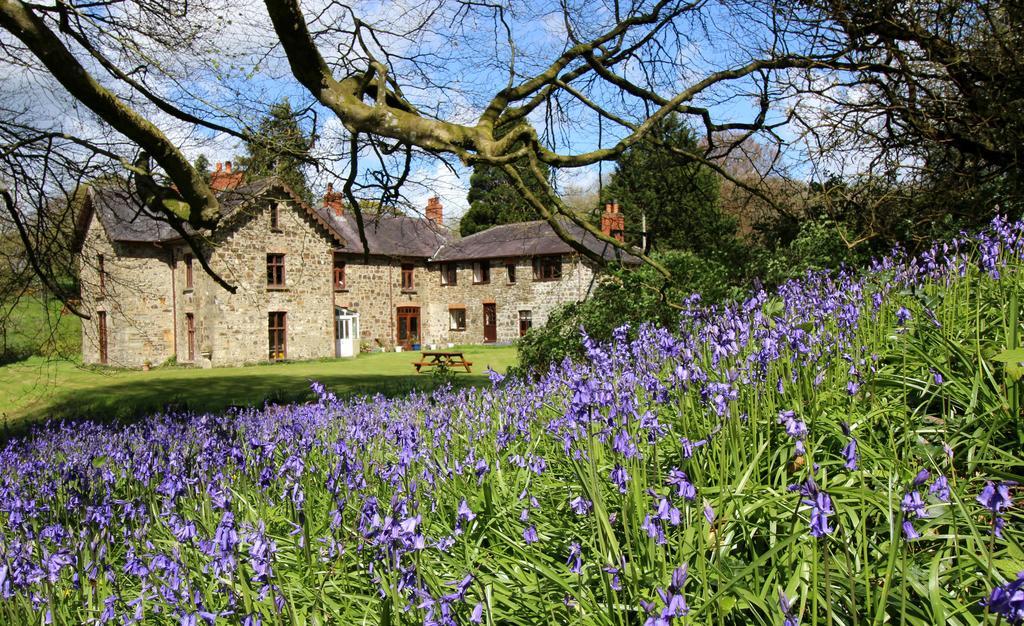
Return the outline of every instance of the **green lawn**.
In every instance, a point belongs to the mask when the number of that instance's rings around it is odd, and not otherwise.
[[[0,358],[18,359],[32,354],[68,358],[79,353],[80,347],[81,328],[79,318],[70,313],[62,314],[63,304],[55,299],[30,293],[22,296],[14,304],[0,303]]]
[[[419,353],[368,353],[357,358],[261,365],[235,368],[199,369],[180,367],[157,368],[148,372],[85,367],[65,360],[52,360],[36,357],[0,368],[0,416],[4,424],[0,436],[21,431],[29,424],[50,418],[126,419],[170,408],[200,411],[217,411],[234,406],[258,406],[268,401],[280,403],[311,399],[310,382],[317,379],[338,395],[383,393],[393,395],[416,389],[429,389],[438,384],[438,378],[429,373],[417,374],[411,364]],[[488,383],[486,367],[502,372],[515,362],[515,347],[463,346],[466,358],[473,362],[473,374],[458,373],[451,376],[455,384],[479,385]]]

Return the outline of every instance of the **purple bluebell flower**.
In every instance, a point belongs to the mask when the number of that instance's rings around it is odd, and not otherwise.
[[[907,541],[911,541],[919,538],[921,536],[914,527],[912,522],[908,519],[904,519],[902,523],[902,529],[904,536]]]
[[[914,490],[905,494],[901,502],[901,509],[907,517],[925,518],[927,516],[925,504],[919,491]]]
[[[539,538],[536,529],[535,525],[530,525],[524,529],[522,535],[527,545],[530,545],[539,541]]]
[[[799,626],[800,622],[799,618],[795,613],[791,604],[790,600],[780,588],[779,593],[779,605],[784,618],[783,626]]]
[[[1017,625],[1024,624],[1024,571],[1018,572],[1017,579],[995,587],[991,592],[988,598],[982,601],[982,605],[987,607],[990,612],[1002,618],[1009,625]]]
[[[930,476],[930,472],[926,469],[921,469],[914,478],[912,482],[912,488],[916,488],[921,486],[929,480]]]
[[[468,522],[475,519],[476,515],[470,508],[466,499],[463,497],[458,507],[457,515],[459,522],[464,521]]]
[[[948,502],[950,498],[950,491],[947,478],[943,475],[938,475],[929,488],[930,493],[942,502]]]
[[[591,501],[580,496],[570,499],[570,508],[578,515],[587,515],[592,509],[593,505]]]
[[[804,484],[790,485],[788,490],[799,491],[803,497],[802,503],[811,508],[810,521],[810,532],[813,537],[820,537],[830,534],[833,530],[829,525],[829,516],[834,513],[830,496],[818,486],[813,477],[808,477]]]
[[[626,484],[629,479],[628,472],[620,465],[616,465],[610,475],[610,479],[618,488],[621,494],[627,492]]]
[[[982,491],[977,497],[977,501],[992,512],[993,526],[993,532],[996,537],[1002,537],[1002,531],[1005,526],[1005,521],[1001,513],[1013,503],[1009,491],[1011,485],[1016,484],[1008,481],[996,482],[988,481]]]
[[[477,624],[481,624],[483,621],[483,611],[484,607],[482,602],[475,605],[470,615],[469,619],[470,623]]]
[[[572,542],[570,545],[570,552],[566,564],[570,566],[570,571],[575,574],[580,574],[582,571],[582,552],[581,545],[577,542]]]
[[[897,323],[901,327],[905,325],[908,321],[912,319],[912,314],[907,308],[900,306],[895,314]]]
[[[696,496],[696,489],[688,479],[686,473],[681,471],[676,468],[672,468],[669,473],[666,483],[677,487],[677,496],[683,498],[688,501],[694,500]]]

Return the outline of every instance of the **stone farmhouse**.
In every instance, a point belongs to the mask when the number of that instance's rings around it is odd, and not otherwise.
[[[330,185],[320,206],[311,206],[274,177],[247,183],[228,163],[211,174],[211,186],[219,196],[223,220],[215,233],[195,233],[202,244],[193,249],[177,232],[151,214],[134,194],[122,189],[93,187],[88,191],[79,222],[81,305],[92,318],[83,323],[83,362],[133,368],[173,360],[205,367],[235,365],[285,359],[293,360],[353,356],[361,350],[470,343],[511,342],[532,326],[543,324],[556,305],[586,298],[595,283],[595,267],[555,235],[549,224],[539,221],[499,226],[461,239],[443,226],[443,207],[436,197],[427,202],[424,217],[364,214],[369,255],[364,254],[355,219]],[[577,239],[606,258],[636,262],[572,224],[565,224]],[[601,223],[605,232],[620,239],[625,226],[617,205],[608,205]],[[234,294],[221,287],[199,265],[200,254],[221,277],[238,288]]]

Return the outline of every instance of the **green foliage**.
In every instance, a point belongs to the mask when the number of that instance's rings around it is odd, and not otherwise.
[[[601,202],[617,200],[626,219],[627,242],[639,246],[642,217],[645,213],[652,248],[659,251],[688,250],[702,256],[730,259],[734,255],[736,246],[736,221],[718,210],[719,180],[713,170],[671,152],[666,146],[687,151],[698,151],[695,135],[680,117],[672,115],[655,127],[650,138],[627,150],[619,159],[609,182],[602,190]]]
[[[304,170],[304,160],[308,158],[313,141],[300,126],[298,117],[293,111],[287,98],[271,107],[268,116],[261,121],[256,130],[254,139],[246,142],[247,155],[238,159],[250,180],[268,176],[277,176],[290,186],[294,192],[308,202],[312,202],[312,194],[309,189]]]
[[[205,154],[200,154],[193,163],[193,168],[203,176],[205,182],[210,183],[210,175],[211,163]]]
[[[470,187],[467,197],[470,207],[460,221],[459,231],[462,236],[467,236],[497,225],[527,221],[537,219],[538,215],[515,188],[505,173],[498,167],[482,164],[475,166],[470,179]],[[513,165],[525,183],[536,196],[543,198],[547,193],[543,184],[537,180],[526,163],[518,162]],[[546,164],[543,168],[545,176],[550,176],[550,169]],[[497,136],[501,137],[506,133],[498,131]]]
[[[677,325],[680,308],[691,295],[699,294],[704,302],[715,302],[740,293],[741,277],[719,261],[704,258],[692,252],[676,251],[653,255],[655,259],[671,271],[672,281],[666,281],[660,273],[647,265],[636,268],[615,268],[600,280],[589,298],[581,302],[564,304],[553,311],[544,325],[532,328],[518,343],[519,363],[515,371],[522,373],[546,370],[549,363],[558,362],[567,357],[575,359],[583,357],[583,346],[580,340],[580,329],[584,328],[591,338],[602,341],[610,340],[615,329],[625,325],[635,328],[646,321],[673,329]]]

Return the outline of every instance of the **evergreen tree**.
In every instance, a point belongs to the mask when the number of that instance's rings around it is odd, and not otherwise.
[[[662,147],[666,145],[693,151],[700,150],[692,131],[678,116],[672,115],[663,120],[652,132],[650,137],[627,150],[618,161],[608,184],[604,186],[601,196],[602,204],[616,199],[625,218],[627,243],[641,244],[641,223],[645,213],[651,248],[662,251],[675,250],[692,252],[708,258],[720,258],[731,255],[737,244],[735,220],[723,214],[719,208],[719,180],[715,172],[700,164],[688,161]]]
[[[247,178],[253,180],[268,176],[276,176],[290,186],[293,191],[308,202],[312,202],[312,195],[309,190],[304,170],[304,157],[308,156],[313,143],[299,125],[298,117],[293,111],[287,97],[280,102],[272,106],[267,117],[261,121],[252,140],[246,142],[247,155],[237,159],[246,172]]]
[[[210,180],[210,162],[205,154],[200,154],[193,163],[194,169],[202,175],[208,184]]]
[[[470,179],[470,187],[467,197],[470,207],[460,221],[459,228],[461,236],[467,236],[497,225],[533,220],[540,218],[515,188],[505,173],[498,167],[486,165],[476,165]],[[542,186],[538,183],[526,164],[515,163],[521,177],[534,193],[540,197],[544,196],[545,192]],[[544,169],[545,175],[550,175],[550,169],[545,164]],[[499,137],[506,133],[498,132]]]

